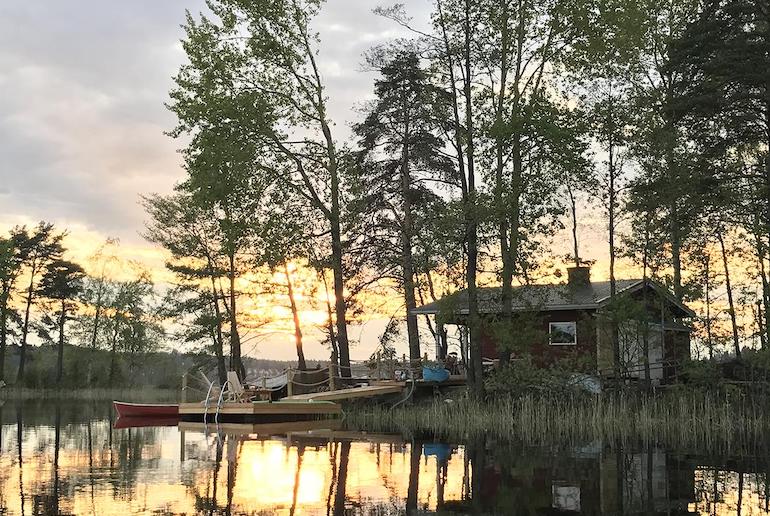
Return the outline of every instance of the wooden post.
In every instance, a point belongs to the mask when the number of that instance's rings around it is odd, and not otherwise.
[[[182,404],[187,402],[187,373],[183,373],[182,377],[181,386],[181,396],[180,400]]]
[[[186,460],[185,445],[186,439],[184,430],[182,430],[178,433],[180,433],[180,462],[184,462]]]
[[[294,373],[293,369],[289,368],[287,371],[287,396],[292,396],[293,394],[293,381]]]
[[[378,380],[382,380],[382,367],[381,352],[377,350],[376,359],[376,376]]]
[[[336,364],[332,363],[329,366],[329,390],[332,391],[336,390]]]

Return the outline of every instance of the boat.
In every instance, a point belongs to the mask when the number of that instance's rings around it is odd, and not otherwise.
[[[112,402],[119,417],[152,417],[167,416],[178,417],[179,413],[179,404],[154,404],[132,403],[117,401]]]
[[[179,416],[163,416],[119,416],[115,421],[113,427],[115,429],[142,428],[145,427],[158,427],[177,426],[179,422]]]

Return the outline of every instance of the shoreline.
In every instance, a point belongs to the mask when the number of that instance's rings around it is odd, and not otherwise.
[[[115,400],[144,402],[159,401],[178,401],[180,396],[179,390],[173,389],[163,389],[151,387],[95,388],[84,389],[50,388],[19,388],[6,386],[0,390],[0,400],[13,401],[40,400],[71,400],[94,401],[111,401]]]

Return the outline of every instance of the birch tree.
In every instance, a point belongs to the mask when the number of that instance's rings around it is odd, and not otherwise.
[[[349,376],[350,370],[345,283],[345,245],[343,231],[343,189],[341,184],[340,153],[328,112],[328,101],[318,61],[318,37],[310,30],[310,22],[320,9],[320,2],[315,0],[248,1],[236,0],[214,0],[208,4],[216,19],[202,17],[198,20],[188,14],[183,45],[190,62],[182,66],[176,78],[177,88],[171,93],[172,107],[181,121],[176,133],[195,132],[208,125],[218,116],[223,106],[227,106],[229,122],[250,139],[261,159],[258,166],[313,209],[324,225],[323,235],[330,258],[335,299],[336,336],[342,375]]]

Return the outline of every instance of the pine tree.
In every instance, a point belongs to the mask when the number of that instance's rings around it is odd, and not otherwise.
[[[57,233],[53,225],[41,221],[31,233],[24,227],[15,228],[12,233],[12,237],[16,242],[20,255],[24,257],[23,266],[29,279],[25,292],[24,314],[21,329],[19,363],[16,381],[21,384],[24,380],[26,361],[26,354],[33,307],[37,299],[40,278],[46,271],[50,264],[60,259],[64,250],[62,243],[65,233]]]
[[[56,259],[50,263],[40,281],[39,292],[40,297],[46,298],[56,306],[56,322],[58,333],[56,384],[61,386],[63,375],[63,363],[66,323],[72,316],[73,311],[77,308],[76,297],[82,290],[85,273],[81,266],[73,262],[61,259]]]
[[[436,108],[438,93],[429,82],[426,72],[421,68],[417,54],[409,49],[397,51],[381,68],[382,78],[375,82],[375,98],[364,121],[354,128],[362,148],[362,162],[358,179],[362,203],[375,217],[377,230],[371,243],[379,248],[377,267],[381,274],[396,269],[404,301],[410,359],[416,364],[421,357],[417,317],[412,312],[416,307],[416,276],[415,249],[418,244],[416,230],[420,225],[419,217],[431,216],[425,210],[435,196],[429,187],[432,181],[443,182],[451,169],[451,165],[441,154],[443,143],[437,136]]]

